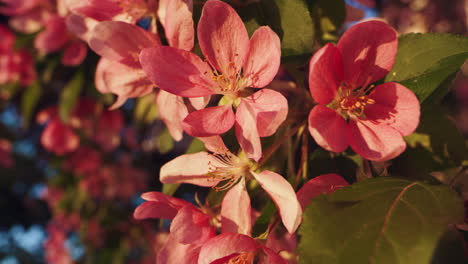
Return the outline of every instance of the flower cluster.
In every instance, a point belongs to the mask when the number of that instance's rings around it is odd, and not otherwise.
[[[342,153],[349,147],[365,160],[384,162],[399,156],[407,148],[403,137],[412,134],[418,126],[420,113],[419,101],[413,92],[397,82],[380,82],[393,67],[398,46],[397,32],[386,23],[374,20],[358,23],[348,28],[336,44],[328,43],[316,51],[310,60],[308,70],[308,91],[294,85],[283,87],[291,79],[281,64],[281,39],[270,26],[260,26],[250,36],[241,18],[232,6],[220,0],[209,0],[204,2],[199,21],[194,21],[193,0],[4,0],[0,12],[11,17],[9,22],[15,30],[27,33],[35,32],[34,47],[39,58],[62,50],[61,64],[68,66],[80,65],[86,58],[88,47],[100,56],[94,76],[95,89],[101,94],[115,94],[116,98],[108,110],[93,99],[81,97],[65,116],[57,106],[46,108],[37,115],[36,121],[44,127],[40,140],[45,150],[65,159],[59,170],[75,175],[68,180],[75,189],[76,201],[65,195],[61,189],[50,186],[46,198],[55,212],[54,218],[61,217],[71,223],[76,220],[77,224],[64,227],[54,224],[49,227],[50,238],[46,243],[48,263],[72,263],[71,258],[63,244],[68,233],[78,231],[95,234],[84,239],[99,248],[103,243],[103,239],[113,231],[138,226],[152,248],[149,263],[155,262],[168,264],[201,263],[297,263],[296,232],[302,220],[302,213],[314,197],[347,186],[348,182],[338,174],[326,174],[309,180],[304,167],[296,173],[277,173],[282,165],[272,164],[270,159],[286,140],[290,149],[302,142],[307,153],[309,136],[306,129],[318,145],[327,151]],[[185,133],[204,143],[205,150],[173,157],[159,169],[159,181],[167,186],[186,184],[209,188],[219,196],[215,203],[194,196],[196,204],[159,192],[146,192],[141,196],[145,201],[134,210],[134,219],[168,219],[169,230],[154,232],[150,221],[114,224],[111,228],[101,225],[107,221],[96,208],[102,205],[108,211],[107,202],[114,200],[127,206],[135,194],[147,189],[146,173],[134,167],[131,162],[140,149],[134,131],[125,132],[125,111],[120,108],[133,98],[148,98],[154,96],[158,114],[174,141],[182,141]],[[14,48],[15,37],[8,29],[0,27],[4,41],[0,44],[0,83],[19,82],[24,85],[32,83],[36,78],[29,53]],[[271,213],[272,219],[262,235],[253,227],[267,201],[275,208]],[[59,201],[88,215],[84,217],[60,209]],[[290,94],[303,95],[304,106],[293,105]],[[132,154],[110,153],[125,148],[132,150]],[[287,167],[295,167],[298,161],[292,158]],[[127,140],[125,147],[121,143],[121,136],[126,133]],[[303,153],[301,162],[306,164],[307,154]],[[309,116],[297,114],[299,108]],[[297,135],[296,144],[289,139]],[[1,154],[10,150],[3,147]],[[118,160],[113,165],[108,160]]]

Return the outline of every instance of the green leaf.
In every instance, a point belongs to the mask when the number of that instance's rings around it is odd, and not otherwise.
[[[422,103],[434,93],[438,94],[439,98],[448,92],[443,83],[456,72],[458,71],[468,57],[468,38],[464,37],[447,34],[437,34],[433,33],[419,34],[412,33],[403,35],[399,39],[398,53],[392,70],[387,76],[385,81],[393,81],[401,83],[416,93],[421,103]]]
[[[460,167],[464,162],[468,161],[468,147],[464,138],[454,123],[449,117],[447,111],[439,106],[435,105],[425,109],[421,114],[420,123],[415,133],[404,138],[408,145],[406,151],[392,161],[392,166],[389,167],[390,174],[399,175],[406,178],[419,179],[428,179],[429,175],[436,171],[443,171],[452,168]]]
[[[283,57],[300,55],[312,53],[314,46],[314,35],[315,31],[314,24],[309,8],[308,1],[304,0],[262,0],[258,2],[247,6],[239,10],[239,14],[244,20],[247,30],[251,35],[260,25],[268,25],[278,34],[281,40],[282,55]]]
[[[174,148],[174,141],[171,136],[168,130],[166,129],[165,129],[158,135],[157,140],[157,144],[158,150],[159,152],[164,154],[169,152],[170,151]]]
[[[299,246],[299,253],[302,263],[326,264],[343,263],[351,264],[356,263],[400,264],[429,263],[432,257],[439,238],[446,229],[448,224],[455,223],[463,219],[463,206],[461,200],[454,191],[443,185],[430,185],[425,183],[387,177],[381,177],[363,181],[341,189],[330,195],[322,195],[315,198],[305,212],[303,222],[299,232],[302,236]]]
[[[324,42],[328,42],[332,41],[336,42],[338,39],[338,32],[345,20],[346,14],[345,0],[317,0],[313,1],[312,10],[313,18],[314,18],[317,31],[316,35]]]
[[[21,100],[21,113],[22,117],[23,127],[27,128],[29,124],[35,109],[39,101],[40,97],[42,93],[42,88],[39,82],[36,81],[28,87],[27,88],[25,92],[23,94]]]
[[[137,101],[134,111],[134,118],[137,122],[145,124],[149,124],[156,120],[158,118],[158,114],[156,102],[156,97],[154,93],[151,93],[143,97],[138,98]]]
[[[261,236],[267,229],[270,222],[274,216],[276,209],[275,204],[271,201],[269,201],[263,209],[260,216],[257,219],[253,227],[252,232],[252,236],[255,237]]]
[[[188,147],[185,153],[186,154],[188,154],[200,152],[205,150],[204,143],[200,140],[196,138],[193,138],[192,141]]]
[[[59,103],[58,107],[59,115],[62,121],[67,122],[75,104],[83,87],[84,79],[82,71],[78,71],[69,83],[64,87],[60,96]]]
[[[468,160],[468,148],[463,137],[453,122],[448,118],[448,114],[441,107],[434,107],[425,110],[422,114],[420,124],[417,130],[418,132],[429,136],[430,149],[441,158],[454,161],[459,164],[464,160]]]

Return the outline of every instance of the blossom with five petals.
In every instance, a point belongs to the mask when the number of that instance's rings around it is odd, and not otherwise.
[[[221,212],[222,220],[222,231],[245,234],[249,235],[252,227],[250,198],[247,192],[246,185],[246,181],[254,178],[273,200],[277,207],[282,221],[288,232],[293,233],[297,228],[301,220],[302,211],[294,190],[288,181],[278,174],[274,172],[266,170],[259,173],[254,170],[254,164],[241,153],[238,157],[228,150],[218,135],[216,137],[204,138],[206,147],[214,153],[202,152],[182,155],[165,164],[161,169],[160,174],[160,181],[163,183],[186,183],[215,188],[217,190],[228,190],[223,200]]]
[[[223,134],[235,125],[237,139],[242,148],[250,158],[258,161],[262,155],[260,137],[266,137],[272,135],[286,118],[288,110],[287,100],[279,93],[273,90],[265,89],[252,94],[248,87],[261,88],[269,84],[277,73],[280,63],[280,39],[269,27],[264,26],[255,31],[250,40],[246,29],[241,19],[232,7],[227,4],[217,0],[209,0],[204,5],[198,27],[198,37],[201,49],[207,61],[201,60],[196,54],[172,47],[160,46],[144,49],[140,55],[140,62],[149,79],[163,90],[184,97],[200,97],[218,94],[224,95],[223,105],[208,108],[192,112],[184,119],[183,124],[184,131],[195,137],[206,137]],[[232,106],[238,107],[235,115]]]
[[[328,44],[315,53],[310,62],[309,77],[309,85],[312,96],[319,104],[312,109],[309,115],[309,131],[318,144],[329,151],[342,152],[349,146],[358,154],[368,160],[383,161],[391,159],[402,153],[407,146],[402,137],[413,133],[419,122],[420,108],[418,100],[414,93],[402,85],[394,82],[388,82],[375,87],[371,84],[383,78],[389,72],[393,65],[397,50],[398,41],[396,32],[386,23],[379,21],[370,21],[357,24],[347,30],[336,46]]]

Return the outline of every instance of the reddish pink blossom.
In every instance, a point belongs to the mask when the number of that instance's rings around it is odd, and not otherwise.
[[[279,255],[271,249],[265,246],[249,236],[232,233],[223,233],[206,241],[199,252],[198,264],[222,264],[239,263],[254,264],[254,259],[258,259],[258,264],[287,264],[287,262]]]
[[[4,168],[9,168],[13,167],[15,162],[12,156],[12,147],[11,143],[8,140],[4,139],[0,139],[0,166]]]
[[[132,23],[136,23],[141,18],[148,14],[152,11],[156,9],[156,1],[152,0],[77,0],[66,0],[72,12],[95,19],[99,21],[113,20],[117,20]]]
[[[50,224],[47,229],[49,235],[47,240],[44,242],[45,256],[46,262],[52,264],[72,264],[73,262],[70,253],[65,245],[66,239],[66,234],[64,231],[53,224]]]
[[[93,134],[94,141],[99,144],[104,151],[111,151],[120,145],[120,132],[122,131],[124,124],[123,113],[120,111],[115,111],[103,110],[100,116],[95,125],[95,131]]]
[[[227,150],[223,143],[220,147],[219,141],[222,142],[219,138],[217,143],[209,142],[206,146],[216,153],[201,152],[192,154],[182,155],[165,164],[161,169],[160,174],[160,180],[164,183],[187,183],[202,186],[209,186],[219,190],[229,190],[224,198],[221,213],[224,232],[233,232],[237,233],[250,234],[251,228],[251,213],[250,199],[246,187],[246,179],[254,178],[273,200],[277,207],[282,220],[287,230],[291,233],[295,232],[301,220],[302,211],[292,186],[280,175],[271,171],[266,170],[259,173],[254,170],[252,161],[242,155],[237,156]]]
[[[92,197],[96,199],[109,200],[121,199],[122,200],[128,200],[135,195],[134,194],[143,190],[146,188],[146,182],[147,176],[145,172],[136,168],[134,168],[129,164],[120,162],[119,164],[113,166],[107,165],[101,165],[98,170],[85,175],[79,182],[79,189],[84,192],[88,193]]]
[[[93,28],[89,41],[89,46],[97,53],[102,56],[96,70],[96,88],[102,93],[113,93],[118,96],[117,100],[110,109],[114,109],[120,107],[128,98],[144,96],[152,91],[154,86],[147,78],[140,65],[138,58],[140,51],[144,48],[159,45],[159,40],[149,33],[137,26],[122,22],[110,21],[100,23]]]
[[[100,154],[95,150],[89,147],[83,146],[85,147],[81,147],[73,153],[70,156],[67,160],[65,165],[67,169],[68,169],[79,175],[89,174],[94,172],[98,170],[102,163]]]
[[[63,49],[64,51],[61,62],[65,65],[72,66],[80,64],[86,56],[87,52],[87,48],[84,42],[83,42],[69,32],[66,21],[66,17],[56,15],[50,17],[45,24],[45,29],[37,35],[34,42],[35,48],[40,52],[46,54],[56,52]]]
[[[24,86],[29,85],[36,79],[36,74],[34,66],[34,62],[32,57],[30,53],[24,49],[19,50],[15,50],[14,45],[16,37],[7,27],[0,25],[0,34],[2,37],[2,43],[0,43],[0,84],[3,84],[17,82]]]
[[[142,69],[138,58],[140,51],[144,48],[160,45],[159,39],[155,36],[134,25],[122,22],[108,21],[99,24],[93,29],[89,42],[90,47],[97,53],[102,56],[97,68],[95,81],[97,89],[102,93],[113,93],[118,96],[117,100],[110,108],[114,109],[120,107],[128,98],[141,97],[153,91],[154,85],[146,76]],[[170,45],[179,48],[189,50],[193,48],[194,42],[194,34],[192,14],[192,1],[174,0],[169,2],[161,0],[158,12],[161,11],[161,21]],[[156,100],[161,118],[167,126],[172,137],[178,141],[182,139],[182,131],[181,121],[187,116],[188,112],[182,98],[160,91]],[[197,102],[196,106],[197,110],[203,104]]]
[[[51,14],[52,10],[52,6],[49,0],[0,0],[4,5],[0,7],[0,13],[5,15],[10,16],[9,23],[10,27],[18,31],[26,34],[30,34],[39,31],[42,27],[44,23],[48,18]]]
[[[196,263],[201,246],[210,238],[215,235],[215,229],[210,223],[212,217],[193,205],[183,200],[176,198],[157,192],[149,192],[142,195],[146,202],[137,207],[133,215],[137,219],[156,218],[171,219],[170,234],[165,244],[158,253],[157,259],[157,263],[180,264],[185,264]]]
[[[58,118],[54,118],[49,121],[41,135],[41,143],[45,149],[58,155],[63,155],[75,151],[79,146],[80,141],[79,136],[75,133],[71,127],[65,124]]]
[[[204,109],[190,113],[184,120],[183,125],[184,131],[193,136],[204,137],[222,134],[235,125],[237,139],[244,150],[252,159],[259,160],[262,154],[261,150],[260,137],[271,136],[285,119],[288,111],[287,101],[280,93],[270,90],[262,90],[252,94],[246,87],[262,88],[271,82],[278,70],[280,62],[280,39],[269,27],[261,27],[255,32],[250,40],[246,29],[242,21],[235,11],[229,5],[217,0],[210,0],[205,3],[198,27],[198,36],[202,52],[207,60],[203,61],[196,55],[185,50],[163,46],[157,46],[143,50],[140,56],[141,63],[150,80],[165,91],[184,97],[197,97],[221,94],[225,96],[224,105]],[[232,105],[237,108],[236,114],[232,109]]]
[[[402,137],[412,133],[416,128],[419,122],[420,108],[417,98],[413,92],[400,84],[392,82],[385,83],[376,87],[369,85],[383,78],[392,68],[397,50],[397,34],[388,24],[378,21],[368,21],[356,25],[347,30],[338,43],[336,47],[332,44],[328,44],[315,53],[310,62],[309,79],[310,90],[313,97],[319,104],[313,108],[309,115],[309,131],[319,145],[330,151],[341,152],[349,146],[357,153],[368,160],[383,161],[391,159],[402,153],[407,146]]]

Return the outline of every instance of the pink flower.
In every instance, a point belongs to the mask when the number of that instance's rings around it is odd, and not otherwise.
[[[63,155],[75,151],[79,146],[80,141],[79,136],[75,133],[71,127],[65,124],[57,117],[56,117],[49,121],[41,136],[41,143],[45,149],[58,155]]]
[[[274,201],[277,207],[282,220],[287,230],[291,233],[295,232],[301,220],[302,211],[292,186],[280,175],[271,171],[255,172],[253,162],[243,155],[236,156],[226,148],[219,137],[215,137],[208,139],[205,138],[207,148],[215,153],[201,152],[193,154],[182,155],[165,164],[161,169],[160,174],[160,180],[164,183],[187,183],[201,186],[212,187],[218,190],[229,190],[223,199],[221,212],[222,220],[222,231],[246,234],[250,234],[252,225],[251,220],[251,211],[250,198],[247,192],[246,185],[246,181],[250,179],[255,179]]]
[[[72,12],[98,20],[98,21],[115,20],[123,21],[131,23],[136,23],[141,18],[156,8],[151,2],[155,2],[156,1],[134,0],[66,0]]]
[[[9,26],[17,31],[27,34],[31,34],[40,30],[45,22],[51,14],[52,8],[50,1],[46,0],[0,0],[4,5],[0,7],[0,13],[7,16],[10,16],[9,21]]]
[[[11,168],[14,166],[15,162],[15,161],[12,155],[12,147],[11,142],[5,139],[0,139],[0,167],[7,168]]]
[[[144,48],[160,45],[159,39],[154,35],[134,25],[115,21],[107,21],[101,23],[94,28],[89,39],[89,45],[94,51],[103,57],[98,64],[96,72],[96,88],[102,93],[113,93],[118,96],[117,100],[110,108],[114,109],[120,107],[129,98],[145,96],[154,90],[154,85],[146,76],[140,65],[139,58],[140,51]],[[165,30],[166,38],[171,46],[187,50],[192,50],[194,43],[194,33],[192,15],[192,6],[191,1],[178,0],[166,1],[159,2],[158,14]],[[181,122],[187,116],[188,112],[182,98],[163,91],[159,91],[156,100],[161,118],[167,126],[172,137],[178,141],[182,139],[183,133]],[[190,100],[196,109],[203,108],[207,103],[197,104],[201,99],[195,98]]]
[[[237,263],[254,264],[254,259],[258,259],[258,264],[287,264],[287,262],[279,255],[276,252],[260,243],[251,237],[246,235],[231,233],[223,233],[206,241],[200,251],[200,252],[197,264],[224,264]]]
[[[142,49],[160,45],[159,39],[154,35],[135,25],[116,21],[106,21],[100,23],[92,30],[88,45],[97,53],[103,57],[99,63],[96,72],[96,87],[102,93],[115,93],[118,97],[117,101],[112,107],[112,109],[119,107],[125,102],[127,98],[144,96],[152,91],[154,86],[147,78],[141,67],[139,60],[139,54]],[[193,22],[192,18],[191,7],[182,0],[172,1],[186,7],[184,8],[174,8],[164,11],[167,16],[163,24],[167,27],[166,36],[170,44],[176,47],[191,50],[194,43]],[[175,24],[180,22],[184,24],[180,25]]]
[[[215,228],[210,224],[212,217],[190,203],[180,199],[176,198],[157,192],[143,193],[142,198],[147,201],[135,209],[134,215],[135,219],[160,218],[172,220],[170,228],[170,234],[165,244],[158,253],[157,259],[157,263],[178,264],[189,264],[197,262],[199,252],[202,244],[215,235]]]
[[[101,156],[97,151],[89,147],[84,146],[78,149],[69,157],[65,163],[65,167],[75,173],[79,175],[89,174],[97,171],[102,164]]]
[[[65,245],[66,239],[66,232],[52,223],[48,225],[47,230],[49,234],[48,239],[44,242],[45,256],[46,262],[52,264],[72,264],[73,262],[70,253]]]
[[[46,54],[64,50],[61,62],[64,65],[70,66],[79,65],[85,58],[87,54],[87,48],[85,43],[77,38],[76,36],[72,35],[67,26],[67,17],[63,17],[56,15],[48,19],[45,24],[45,30],[39,33],[35,39],[34,44],[35,48],[40,52]]]
[[[184,131],[193,136],[204,137],[223,134],[235,125],[237,139],[247,155],[255,160],[259,160],[262,154],[261,150],[260,137],[271,136],[285,119],[288,111],[287,101],[280,93],[270,90],[262,90],[253,94],[247,87],[261,88],[270,83],[277,73],[280,62],[280,41],[277,35],[268,27],[261,27],[255,32],[250,40],[246,29],[242,21],[235,11],[229,5],[217,0],[210,0],[205,3],[198,27],[198,36],[201,49],[207,61],[203,61],[196,55],[186,50],[163,46],[157,46],[145,49],[141,52],[140,59],[143,68],[150,80],[163,90],[184,97],[200,97],[221,94],[225,96],[223,105],[207,108],[190,113],[183,121]],[[235,115],[232,109],[232,105],[238,108]]]
[[[416,95],[401,84],[390,82],[379,85],[375,87],[371,84],[381,79],[389,72],[393,65],[397,50],[397,34],[390,26],[383,22],[377,21],[368,21],[356,25],[347,30],[338,43],[336,47],[332,44],[328,44],[315,53],[310,62],[309,77],[310,91],[313,97],[319,104],[313,108],[309,115],[309,131],[318,144],[329,151],[342,152],[349,146],[358,154],[368,160],[381,161],[392,159],[405,151],[406,144],[402,137],[413,133],[419,123],[420,107]]]
[[[30,53],[24,49],[19,50],[15,50],[14,45],[16,37],[11,30],[4,26],[0,25],[0,34],[2,37],[2,42],[0,45],[0,84],[4,84],[8,83],[17,82],[24,86],[29,85],[36,79],[36,74],[34,66],[34,62],[32,57]]]

